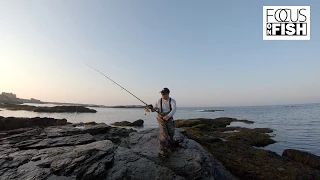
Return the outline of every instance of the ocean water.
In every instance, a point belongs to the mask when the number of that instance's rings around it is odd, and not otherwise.
[[[237,126],[251,128],[270,128],[275,131],[269,135],[278,142],[264,148],[275,152],[281,155],[284,149],[290,148],[307,151],[320,156],[320,104],[304,104],[302,105],[285,105],[265,106],[231,107],[214,107],[210,108],[192,107],[178,107],[174,119],[206,118],[229,117],[254,121],[254,124],[246,124],[239,122],[234,122],[229,126]],[[133,121],[139,119],[143,119],[145,122],[143,128],[150,128],[159,127],[155,118],[156,114],[151,112],[144,116],[144,110],[142,109],[105,108],[91,108],[97,110],[97,113],[40,113],[24,111],[10,111],[1,109],[0,116],[9,117],[43,117],[64,118],[73,123],[94,121],[98,123],[102,122],[108,124],[118,121]],[[209,112],[201,112],[198,110],[208,110],[211,109],[221,109],[225,111]],[[35,104],[38,106],[55,106],[51,104]]]

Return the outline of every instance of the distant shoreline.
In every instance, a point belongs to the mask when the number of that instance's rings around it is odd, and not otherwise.
[[[142,105],[123,105],[109,106],[93,104],[74,103],[70,103],[52,102],[47,102],[32,98],[28,99],[25,99],[17,97],[17,95],[13,93],[10,93],[2,92],[2,94],[0,94],[0,104],[27,104],[25,103],[32,104],[49,104],[67,106],[78,106],[89,107],[108,108],[142,108],[146,107]]]
[[[143,105],[115,105],[111,106],[103,105],[92,104],[78,103],[71,103],[51,102],[47,102],[32,98],[29,99],[19,98],[15,95],[17,94],[1,92],[3,93],[1,94],[0,95],[0,104],[2,103],[15,104],[26,104],[24,103],[33,104],[52,104],[56,105],[73,106],[95,107],[100,108],[145,108],[145,106]],[[216,109],[214,108],[220,109],[238,107],[256,107],[277,106],[285,106],[289,108],[292,108],[310,104],[310,105],[319,104],[320,104],[320,102],[311,102],[309,103],[302,103],[296,104],[298,103],[289,104],[283,103],[285,104],[277,104],[271,105],[273,104],[259,105],[232,105],[228,106],[224,105],[220,106],[212,105],[214,106],[180,106],[178,107],[185,108],[204,108],[203,110],[207,111],[206,108],[210,108]]]
[[[55,105],[70,106],[81,106],[95,108],[93,107],[100,108],[145,108],[145,106],[141,105],[124,105],[108,106],[103,105],[87,104],[70,103],[65,103],[49,102],[43,102],[39,103],[27,103],[30,104],[51,104]]]
[[[146,106],[138,105],[122,105],[110,106],[100,105],[90,104],[86,104],[70,103],[64,103],[48,102],[43,102],[40,104],[48,104],[61,105],[65,105],[70,106],[68,105],[75,106],[79,106],[90,107],[107,108],[143,108]]]

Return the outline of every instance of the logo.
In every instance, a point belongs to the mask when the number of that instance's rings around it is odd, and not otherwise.
[[[263,6],[263,40],[310,40],[310,6]]]

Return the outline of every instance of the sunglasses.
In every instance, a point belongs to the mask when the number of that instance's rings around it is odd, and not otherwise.
[[[162,95],[168,95],[166,93],[162,93]]]

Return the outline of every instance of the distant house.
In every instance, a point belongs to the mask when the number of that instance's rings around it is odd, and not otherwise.
[[[0,97],[0,101],[1,103],[5,103],[10,102],[10,98],[8,98],[8,97],[1,94]]]
[[[17,99],[17,98],[16,94],[10,93],[2,92],[2,95],[8,97],[9,99],[13,99],[11,100]]]
[[[7,97],[9,96],[0,94],[0,104],[3,103],[19,103],[17,99],[11,98],[9,98],[14,96]]]

